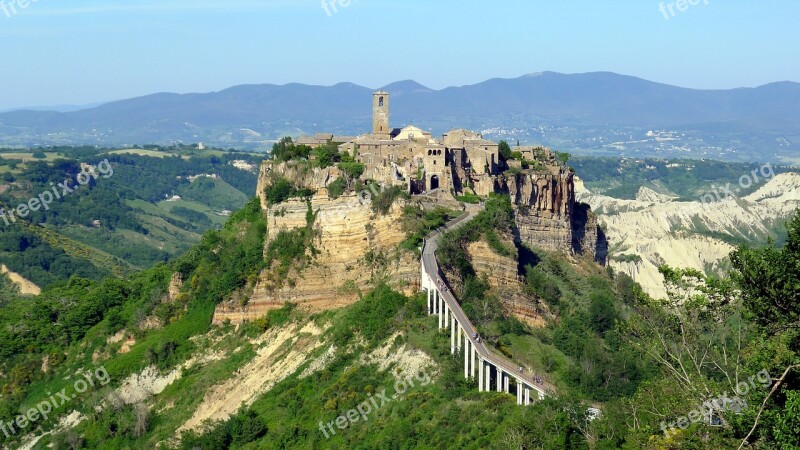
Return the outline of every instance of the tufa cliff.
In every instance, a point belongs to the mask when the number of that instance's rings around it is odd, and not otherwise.
[[[510,195],[515,209],[516,223],[519,233],[518,240],[525,245],[553,251],[566,251],[587,256],[604,265],[606,261],[608,244],[595,216],[587,204],[579,203],[575,199],[574,172],[567,167],[554,164],[545,166],[542,170],[525,170],[514,173],[507,172],[497,178],[496,191]]]
[[[253,286],[218,306],[214,319],[216,324],[228,320],[235,323],[260,317],[270,310],[279,308],[289,302],[314,311],[350,305],[374,282],[385,282],[406,293],[413,293],[419,287],[419,272],[417,256],[401,247],[407,236],[403,227],[405,200],[395,202],[386,213],[375,213],[371,193],[366,190],[360,194],[350,192],[334,199],[328,196],[329,185],[344,175],[337,167],[315,168],[306,161],[293,161],[277,164],[266,160],[261,167],[257,191],[267,220],[266,255],[269,247],[284,232],[298,232],[306,249],[305,258],[299,258],[286,270],[264,269]],[[576,202],[573,171],[551,159],[531,163],[535,168],[514,168],[497,175],[480,174],[474,179],[458,179],[459,183],[510,196],[515,212],[515,234],[504,237],[509,241],[544,250],[585,255],[605,265],[607,250],[605,237],[588,205]],[[542,312],[521,293],[518,262],[511,258],[500,258],[484,244],[475,243],[468,250],[478,271],[488,276],[507,310],[532,323],[540,320]],[[279,182],[304,192],[305,197],[287,198],[272,206],[264,191]],[[441,190],[437,198],[451,197]],[[437,204],[450,203],[438,199]],[[436,201],[431,194],[426,199]]]
[[[227,320],[236,323],[261,317],[269,310],[278,309],[288,301],[308,310],[321,310],[341,307],[354,303],[371,282],[381,281],[409,294],[417,289],[419,282],[418,260],[412,253],[402,250],[400,244],[407,238],[400,225],[404,203],[397,201],[387,214],[374,213],[370,195],[350,193],[335,199],[328,198],[327,186],[341,175],[337,168],[311,169],[306,165],[292,162],[274,165],[267,160],[262,166],[258,184],[258,194],[268,220],[268,234],[265,245],[269,246],[281,231],[309,229],[313,251],[306,261],[295,264],[284,279],[268,269],[261,273],[254,289],[241,297],[221,304],[215,312],[214,323],[221,323]],[[269,207],[263,191],[280,177],[296,185],[316,192],[308,199],[294,198]]]

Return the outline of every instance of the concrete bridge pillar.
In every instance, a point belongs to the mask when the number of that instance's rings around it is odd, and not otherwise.
[[[516,389],[517,405],[522,405],[523,401],[523,396],[522,385],[521,385],[518,380],[516,384]]]
[[[476,359],[476,349],[474,344],[471,344],[471,358],[472,362],[471,367],[471,377],[475,379]]]
[[[487,363],[486,362],[485,369],[485,391],[489,392],[491,389],[490,381],[491,381],[490,375],[491,373],[491,364]]]
[[[464,375],[465,379],[469,379],[469,348],[470,344],[469,341],[465,341],[463,355],[464,353]]]
[[[437,311],[439,325],[438,327],[440,331],[443,327],[443,322],[442,300],[437,289],[436,293],[436,297]]]
[[[456,353],[455,352],[456,346],[455,340],[456,342],[457,326],[455,316],[454,316],[451,311],[450,318],[451,341],[451,355]]]
[[[526,406],[530,405],[530,388],[529,388],[526,386],[524,390],[524,405]]]
[[[502,392],[503,390],[503,383],[504,375],[502,371],[499,366],[496,369],[497,375],[496,384],[497,392]]]
[[[483,392],[483,386],[484,386],[483,382],[484,374],[483,366],[483,362],[479,357],[478,364],[478,382],[479,392]],[[474,368],[473,366],[473,370],[474,372]]]
[[[426,290],[427,298],[427,312],[429,316],[431,313],[432,307],[431,294],[431,290],[429,289]]]

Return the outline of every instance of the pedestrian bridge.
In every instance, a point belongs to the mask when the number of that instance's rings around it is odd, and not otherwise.
[[[451,337],[451,355],[462,354],[464,362],[464,376],[468,379],[477,377],[479,390],[485,392],[494,390],[516,395],[518,405],[530,405],[535,399],[543,399],[548,395],[555,395],[555,388],[539,376],[526,371],[503,356],[495,354],[488,349],[449,288],[444,275],[440,269],[435,255],[442,232],[437,232],[424,242],[421,259],[421,287],[427,294],[427,309],[429,315],[438,315],[438,330],[449,330]],[[446,225],[448,229],[456,228],[473,219],[478,212],[471,212]]]

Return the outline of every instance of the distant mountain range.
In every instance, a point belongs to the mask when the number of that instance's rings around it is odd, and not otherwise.
[[[718,156],[742,159],[788,158],[800,149],[800,83],[780,82],[757,87],[726,90],[699,90],[676,87],[607,72],[568,75],[548,72],[511,79],[493,79],[474,85],[434,90],[413,81],[402,81],[383,87],[392,94],[391,119],[394,127],[411,123],[439,134],[453,127],[473,128],[493,137],[550,145],[567,150],[614,154],[630,152],[658,153],[685,152],[684,156]],[[36,145],[81,144],[115,145],[201,141],[225,147],[263,148],[282,136],[327,131],[344,134],[357,134],[368,131],[371,124],[371,89],[346,82],[327,87],[296,84],[281,85],[243,85],[207,94],[180,94],[162,93],[108,103],[77,111],[15,111],[0,114],[0,145]]]

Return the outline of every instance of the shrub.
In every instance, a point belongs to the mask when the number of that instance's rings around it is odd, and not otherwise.
[[[372,203],[372,209],[374,213],[388,214],[396,199],[409,195],[400,186],[393,186],[384,190],[374,197]]]
[[[408,298],[385,285],[381,285],[358,302],[345,312],[341,321],[333,331],[333,340],[337,345],[346,346],[357,334],[372,344],[379,342],[390,336],[393,330],[392,321],[399,311],[406,305]]]
[[[290,181],[282,177],[276,177],[273,181],[271,185],[267,186],[264,190],[265,197],[269,206],[277,205],[291,198],[298,197],[308,197],[313,195],[313,191],[305,188],[301,189],[296,188]]]
[[[347,183],[345,179],[340,177],[328,184],[328,197],[335,199],[343,195],[347,188]]]

